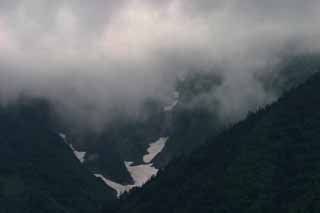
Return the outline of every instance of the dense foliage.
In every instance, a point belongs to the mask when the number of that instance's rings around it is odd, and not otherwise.
[[[188,156],[193,151],[203,144],[210,136],[218,134],[221,130],[223,125],[218,115],[218,103],[213,98],[209,98],[215,91],[218,86],[220,86],[222,81],[220,77],[211,72],[193,72],[186,75],[186,77],[177,81],[176,86],[176,91],[179,95],[179,99],[178,103],[169,115],[169,122],[170,122],[168,134],[170,136],[167,144],[163,151],[154,159],[154,164],[160,168],[164,168],[174,159],[184,156]],[[210,99],[210,104],[206,102]]]
[[[158,167],[163,168],[167,165],[174,159],[178,158],[182,155],[186,157],[204,143],[211,137],[213,137],[220,133],[227,123],[234,122],[221,119],[219,108],[220,108],[219,101],[214,98],[217,89],[223,82],[223,78],[213,72],[206,72],[192,72],[182,79],[177,81],[176,89],[180,95],[179,103],[175,108],[171,115],[170,138],[163,152],[156,158],[154,162]],[[269,71],[265,70],[262,72],[256,71],[254,78],[261,83],[266,93],[274,97],[278,97],[282,95],[287,91],[301,84],[313,74],[317,71],[320,66],[320,54],[310,53],[312,54],[303,54],[283,56],[281,61],[276,65],[272,65]]]
[[[270,106],[248,116],[246,120],[237,124],[217,137],[209,139],[207,144],[195,152],[188,158],[180,159],[173,163],[157,178],[125,198],[118,212],[124,213],[147,213],[151,212],[184,213],[193,212],[210,213],[231,213],[235,212],[240,213],[272,212],[287,213],[315,213],[320,211],[320,94],[320,74],[316,74],[304,84],[294,89]]]
[[[74,213],[99,212],[103,202],[107,202],[114,199],[114,195],[113,191],[107,189],[102,181],[96,178],[86,170],[74,156],[71,149],[64,142],[57,132],[50,112],[51,110],[49,106],[46,102],[37,100],[23,100],[20,104],[0,108],[0,213],[63,213],[63,212]]]

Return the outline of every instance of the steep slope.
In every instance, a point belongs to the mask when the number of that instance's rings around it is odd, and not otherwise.
[[[216,88],[220,86],[222,79],[215,74],[210,72],[203,72],[201,73],[190,73],[183,79],[177,81],[176,89],[176,93],[179,94],[175,107],[170,111],[168,113],[170,123],[168,133],[169,139],[165,148],[154,160],[155,165],[159,168],[164,168],[174,159],[182,155],[188,156],[193,151],[204,143],[208,137],[218,134],[221,130],[223,125],[218,116],[218,103],[213,103],[209,108],[206,103],[202,103],[203,99],[215,91]]]
[[[149,183],[142,189],[136,191],[125,198],[118,212],[126,213],[169,212],[182,213],[193,212],[209,213],[222,212],[252,213],[261,212],[284,212],[315,213],[320,211],[320,110],[320,74],[317,74],[301,86],[291,91],[275,103],[254,114],[250,114],[245,121],[239,123],[215,138],[211,138],[207,144],[192,154],[190,158],[182,159],[170,164],[170,166],[154,180]]]
[[[160,138],[165,133],[165,124],[164,126],[165,113],[161,104],[153,100],[147,100],[144,105],[142,115],[137,119],[124,113],[115,115],[101,130],[96,132],[88,129],[82,129],[78,132],[72,128],[66,128],[66,132],[70,139],[70,142],[78,149],[87,153],[84,160],[84,166],[85,166],[94,173],[98,173],[111,180],[123,184],[132,184],[133,182],[129,172],[126,168],[125,162],[134,162],[135,164],[139,164],[143,163],[143,156],[147,151],[149,144]]]
[[[104,202],[110,202],[114,200],[114,192],[110,189],[106,188],[104,184],[85,169],[55,129],[55,125],[50,115],[50,107],[46,102],[37,100],[24,100],[21,103],[0,108],[0,212],[17,213],[30,213],[57,212],[74,213],[99,212]]]
[[[204,143],[211,137],[221,133],[227,122],[219,117],[219,101],[214,99],[217,87],[221,86],[223,79],[211,72],[202,72],[200,73],[192,73],[181,80],[177,82],[177,91],[180,95],[178,103],[171,114],[171,122],[169,134],[170,137],[167,145],[163,151],[154,161],[157,167],[163,168],[174,159],[183,155],[187,156]],[[317,71],[320,66],[320,54],[314,53],[290,55],[282,58],[277,66],[270,67],[270,71],[260,72],[256,71],[255,77],[262,85],[266,93],[274,97],[279,97],[292,88],[296,87]],[[210,104],[206,103],[209,98],[211,100]]]
[[[147,152],[149,145],[162,137],[168,138],[168,141],[161,151],[151,162],[156,169],[164,169],[172,160],[183,156],[187,156],[204,143],[210,138],[220,133],[228,122],[222,119],[220,115],[221,107],[218,100],[215,99],[215,94],[223,82],[223,77],[217,75],[214,71],[204,72],[191,72],[182,78],[177,80],[175,89],[168,94],[168,100],[164,103],[151,98],[145,100],[139,116],[135,117],[130,116],[125,113],[116,113],[112,120],[109,119],[109,123],[103,127],[97,132],[84,129],[77,130],[70,127],[64,130],[69,139],[68,142],[72,144],[76,150],[86,153],[83,165],[95,174],[99,174],[108,181],[114,182],[116,186],[131,186],[135,184],[135,181],[128,170],[126,162],[132,162],[136,166],[144,164],[143,157]],[[315,72],[320,63],[320,54],[307,54],[303,55],[289,56],[280,62],[278,66],[274,67],[268,72],[261,72],[257,71],[255,78],[263,85],[265,91],[273,97],[278,97],[285,91],[301,83],[309,76]]]

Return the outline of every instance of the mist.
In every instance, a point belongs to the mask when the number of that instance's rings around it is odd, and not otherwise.
[[[320,2],[316,0],[223,0],[167,0],[163,1],[149,0],[122,0],[116,1],[104,0],[1,0],[0,5],[0,99],[3,104],[13,102],[22,94],[34,97],[47,98],[55,103],[63,117],[92,125],[104,123],[117,111],[134,115],[138,113],[142,102],[149,97],[164,100],[173,91],[176,79],[189,72],[212,72],[222,77],[223,82],[212,95],[220,104],[220,113],[227,118],[236,118],[255,106],[268,103],[276,98],[272,92],[264,90],[262,84],[254,77],[258,74],[267,73],[282,60],[282,55],[318,52],[320,45],[320,31],[318,25],[320,21]]]

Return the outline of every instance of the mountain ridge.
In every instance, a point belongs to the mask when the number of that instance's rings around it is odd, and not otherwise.
[[[183,212],[255,212],[319,212],[320,184],[319,169],[320,159],[319,155],[320,147],[318,140],[320,136],[320,114],[318,110],[320,103],[320,97],[317,93],[320,89],[320,74],[317,73],[304,83],[288,92],[276,102],[260,110],[256,113],[251,113],[245,120],[238,123],[215,138],[210,138],[211,142],[195,152],[188,158],[178,160],[142,189],[138,189],[130,195],[125,198],[118,212],[142,213],[151,211],[156,212],[172,212],[176,213]]]

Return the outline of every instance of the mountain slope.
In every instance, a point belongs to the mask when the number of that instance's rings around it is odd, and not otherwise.
[[[320,97],[320,74],[316,74],[307,82],[290,92],[273,104],[248,117],[245,121],[239,123],[215,138],[211,138],[205,146],[192,154],[190,158],[182,159],[170,164],[170,166],[154,180],[149,183],[142,189],[137,190],[126,198],[124,200],[118,212],[142,213],[147,212],[173,212],[177,213],[198,212],[204,213],[227,212],[253,212],[286,212],[313,213],[320,211]]]
[[[95,131],[91,129],[78,129],[68,126],[64,128],[71,144],[78,149],[87,152],[84,161],[84,166],[94,173],[98,173],[111,180],[123,184],[133,184],[133,181],[128,170],[126,169],[125,162],[133,162],[136,164],[143,164],[143,156],[147,151],[149,144],[159,139],[163,134],[165,128],[164,121],[165,117],[162,105],[154,100],[147,100],[143,106],[142,115],[137,118],[124,113],[116,113],[112,119],[109,119],[107,124],[101,126],[101,131]]]
[[[59,132],[54,131],[54,125],[50,116],[50,108],[46,102],[37,100],[28,100],[18,104],[0,108],[0,206],[1,212],[16,213],[58,212],[73,213],[98,212],[104,202],[111,202],[114,198],[114,192],[107,188],[100,180],[96,178],[85,169],[74,155],[72,151],[59,135]]]
[[[228,121],[221,119],[219,108],[219,101],[214,98],[216,92],[223,82],[223,78],[216,75],[212,72],[201,72],[188,74],[184,79],[177,82],[177,91],[180,95],[178,103],[172,112],[170,129],[169,134],[170,138],[166,147],[157,157],[153,163],[160,168],[164,168],[170,161],[183,155],[187,156],[199,147],[211,137],[215,136],[221,132]],[[320,66],[320,54],[316,53],[301,54],[284,56],[276,66],[270,67],[270,71],[261,72],[257,71],[255,75],[256,80],[263,86],[265,93],[273,97],[279,97],[289,90],[301,84],[313,74],[317,71]],[[207,101],[210,100],[210,105]]]
[[[221,132],[226,124],[235,120],[227,121],[221,118],[221,107],[215,95],[223,83],[223,77],[218,75],[213,71],[194,72],[187,74],[176,81],[176,86],[168,95],[168,100],[164,102],[150,98],[144,101],[141,111],[137,117],[133,117],[125,113],[116,114],[105,126],[101,127],[101,131],[96,132],[89,129],[82,129],[78,130],[71,127],[65,129],[64,131],[67,135],[70,143],[78,150],[86,152],[83,165],[94,173],[100,174],[105,178],[122,185],[131,185],[134,181],[125,165],[125,162],[133,162],[134,166],[143,164],[143,156],[145,155],[150,144],[162,137],[169,138],[164,148],[151,162],[156,169],[164,169],[172,160],[183,156],[187,156],[204,143],[211,137],[215,136]],[[257,72],[255,78],[260,83],[269,97],[278,97],[286,91],[302,82],[310,75],[315,72],[320,63],[320,54],[304,54],[294,56],[290,55],[281,60],[277,66],[270,68],[270,72]]]

